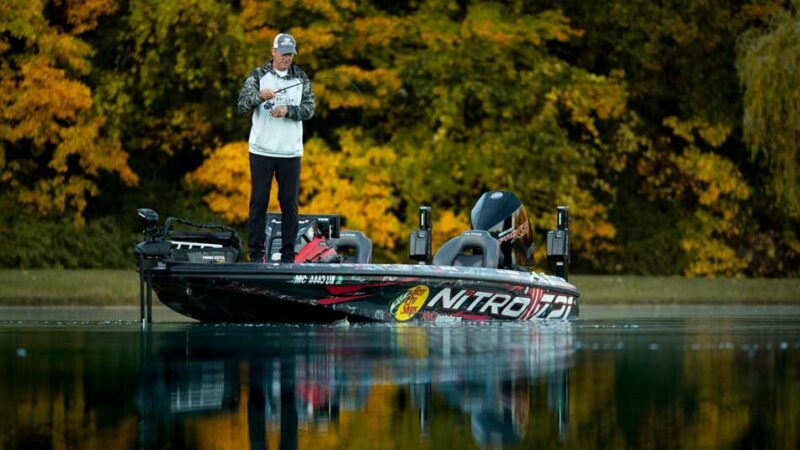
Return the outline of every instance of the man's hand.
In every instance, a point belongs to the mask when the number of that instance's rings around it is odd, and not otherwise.
[[[286,105],[275,106],[271,111],[271,116],[274,117],[279,118],[286,117],[288,114],[288,106]]]
[[[260,91],[259,96],[262,100],[269,100],[275,97],[275,93],[271,90],[269,89],[264,89]]]

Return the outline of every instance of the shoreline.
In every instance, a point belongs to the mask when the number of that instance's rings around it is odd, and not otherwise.
[[[683,320],[695,321],[741,319],[741,318],[778,320],[791,317],[800,317],[800,304],[788,305],[707,304],[701,305],[657,304],[617,305],[605,304],[594,304],[581,307],[580,315],[576,320],[568,321],[576,326],[592,321]],[[0,306],[0,328],[32,325],[59,326],[88,325],[105,327],[121,325],[138,329],[140,327],[138,306],[66,305],[50,306]],[[197,321],[181,315],[162,305],[153,305],[154,327],[163,326],[201,324]],[[551,320],[527,322],[531,324],[553,323]],[[508,322],[513,326],[521,325],[519,322]],[[275,324],[259,324],[267,327]],[[320,324],[319,326],[339,326]],[[252,326],[252,324],[244,324],[241,326]]]
[[[718,305],[723,304],[746,305],[800,305],[800,278],[753,279],[743,278],[685,278],[676,276],[594,275],[575,274],[568,280],[577,286],[581,293],[581,306],[598,305]],[[21,270],[7,269],[0,271],[0,307],[7,306],[35,307],[72,306],[139,307],[139,285],[138,274],[133,270]]]

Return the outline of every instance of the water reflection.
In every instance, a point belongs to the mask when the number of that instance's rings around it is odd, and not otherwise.
[[[343,328],[325,327],[232,327],[158,323],[151,335],[140,335],[137,322],[4,323],[0,318],[0,449],[212,448],[413,449],[499,447],[528,448],[603,448],[649,450],[692,448],[800,448],[800,308],[778,309],[771,315],[728,316],[728,306],[704,317],[581,320],[573,323],[433,328],[372,326]]]
[[[571,363],[574,337],[570,323],[535,326],[489,326],[434,328],[374,326],[354,328],[225,327],[197,325],[166,333],[142,336],[140,344],[140,383],[136,400],[140,415],[138,442],[143,447],[161,447],[165,444],[180,442],[199,448],[209,437],[247,440],[236,444],[253,449],[327,447],[346,442],[354,448],[375,448],[377,440],[386,439],[398,447],[416,447],[442,441],[459,448],[473,446],[499,448],[521,443],[534,418],[555,431],[555,438],[563,437],[569,420],[567,370]]]

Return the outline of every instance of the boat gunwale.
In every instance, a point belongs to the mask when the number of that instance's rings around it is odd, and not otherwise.
[[[293,264],[265,263],[236,263],[218,264],[183,262],[165,262],[165,264],[152,268],[153,273],[191,277],[201,277],[215,274],[221,276],[234,276],[246,278],[265,277],[269,278],[290,277],[301,274],[306,275],[339,275],[351,277],[381,277],[392,276],[396,277],[411,276],[429,279],[448,280],[462,280],[468,277],[470,281],[513,284],[570,294],[577,298],[581,296],[577,288],[567,281],[552,275],[534,272],[520,272],[503,269],[450,266],[439,266],[404,264],[319,264],[315,263]],[[418,267],[447,267],[443,270],[414,269]]]

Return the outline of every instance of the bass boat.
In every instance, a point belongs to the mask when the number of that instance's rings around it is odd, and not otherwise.
[[[362,232],[340,230],[340,217],[335,214],[301,215],[294,264],[279,263],[281,243],[279,214],[267,213],[266,239],[267,262],[240,262],[240,239],[234,230],[223,225],[199,224],[171,217],[160,227],[157,212],[144,208],[137,211],[144,228],[145,240],[135,246],[140,283],[141,324],[146,327],[152,320],[151,304],[153,289],[161,302],[178,313],[205,322],[358,322],[454,323],[496,321],[526,321],[542,319],[572,319],[578,316],[579,290],[567,281],[569,260],[569,209],[557,207],[557,229],[547,232],[547,257],[555,266],[555,276],[533,272],[533,231],[522,202],[511,192],[496,191],[483,194],[471,212],[471,229],[443,244],[434,255],[431,251],[432,226],[430,206],[419,207],[419,228],[411,232],[409,256],[416,264],[372,264],[372,243]]]

